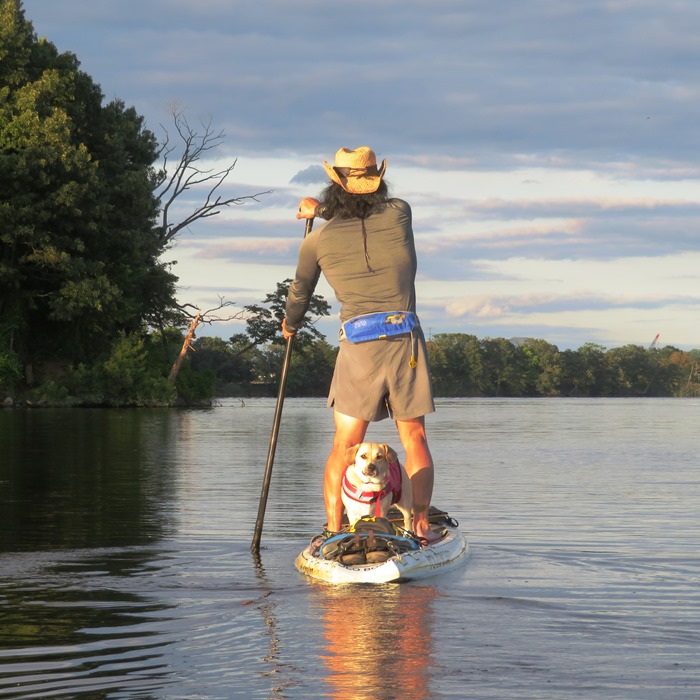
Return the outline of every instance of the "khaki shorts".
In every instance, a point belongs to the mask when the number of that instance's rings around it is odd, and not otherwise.
[[[418,326],[412,334],[354,344],[341,340],[328,400],[328,406],[343,414],[368,421],[378,421],[388,417],[398,420],[417,418],[434,411],[434,406],[426,344],[421,330]],[[415,353],[416,367],[409,366],[412,349]]]

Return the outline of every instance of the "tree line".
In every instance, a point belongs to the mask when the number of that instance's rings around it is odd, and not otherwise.
[[[629,345],[606,350],[603,346],[588,343],[575,350],[559,350],[557,346],[540,339],[479,338],[465,333],[445,333],[432,336],[427,343],[435,395],[441,397],[630,397],[637,396],[660,397],[700,396],[700,350],[685,352],[669,346],[660,349]],[[218,395],[274,395],[284,348],[279,344],[250,347],[245,335],[229,339],[205,337],[196,341],[191,364],[199,370],[205,369],[214,373]],[[288,394],[296,396],[325,396],[330,385],[337,349],[323,339],[305,343],[294,355],[287,386]]]
[[[434,336],[428,343],[435,390],[438,396],[541,396],[623,397],[640,396],[700,396],[700,350],[685,352],[670,346],[658,349],[654,347],[647,348],[631,344],[611,349],[589,342],[576,349],[559,350],[557,346],[540,339],[478,338],[472,335],[447,333]]]

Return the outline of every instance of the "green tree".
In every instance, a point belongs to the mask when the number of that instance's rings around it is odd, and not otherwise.
[[[577,350],[568,350],[561,354],[561,366],[562,370],[561,383],[561,393],[570,396],[599,396],[608,395],[610,388],[608,368],[605,361],[605,347],[592,343],[586,343]]]
[[[611,389],[612,395],[625,396],[636,396],[645,395],[658,371],[656,350],[648,350],[638,345],[629,344],[621,347],[608,350],[605,355],[605,359],[612,385]]]
[[[153,192],[157,142],[136,113],[117,100],[103,107],[101,89],[80,69],[78,60],[70,53],[59,54],[52,43],[36,37],[19,0],[0,0],[0,326],[9,331],[2,341],[19,356],[30,381],[30,368],[48,359],[65,363],[92,362],[108,351],[120,334],[134,332],[157,319],[164,323],[177,317],[174,294],[176,278],[158,258],[164,250],[156,223],[158,208]]]
[[[484,369],[483,393],[488,396],[521,396],[525,394],[527,383],[527,359],[521,348],[504,338],[486,338],[481,340],[480,345],[482,361]]]
[[[527,378],[527,393],[543,396],[556,396],[560,394],[561,369],[560,354],[557,346],[540,339],[528,338],[520,345],[527,360],[528,373]]]
[[[14,386],[21,379],[21,365],[18,357],[12,350],[0,350],[0,391],[6,391],[10,394]]]
[[[257,350],[249,347],[251,341],[246,334],[239,334],[232,337],[228,342],[221,338],[215,337],[203,337],[196,340],[193,344],[193,353],[190,358],[192,368],[196,371],[210,370],[215,374],[218,388],[230,385],[241,385],[250,384],[255,378],[254,356]]]
[[[281,325],[282,321],[285,317],[285,308],[288,291],[292,281],[288,278],[281,283],[277,283],[275,291],[267,295],[262,303],[266,305],[251,305],[244,307],[250,315],[246,321],[247,331],[254,344],[259,345],[269,342],[282,342]],[[326,338],[314,325],[318,318],[330,315],[330,305],[322,296],[315,294],[311,297],[310,305],[303,324],[295,336],[295,346],[305,346],[318,341]]]
[[[43,383],[29,394],[33,403],[40,405],[148,406],[167,406],[175,403],[177,396],[175,388],[167,383],[168,363],[163,361],[160,336],[137,333],[121,333],[114,341],[102,360],[89,366],[82,363],[73,368],[69,368],[62,376]],[[178,329],[170,329],[168,335],[173,339],[177,338]]]
[[[677,348],[667,346],[658,350],[654,349],[647,350],[651,357],[651,376],[644,393],[650,396],[672,396],[681,395],[684,375],[681,365],[675,361],[680,352]]]
[[[277,384],[284,355],[284,345],[281,333],[281,322],[284,317],[286,299],[291,279],[276,284],[275,291],[267,295],[261,304],[245,306],[247,334],[241,333],[232,336],[228,343],[219,338],[202,338],[194,341],[191,362],[193,370],[200,371],[210,370],[215,373],[218,390],[225,394],[232,392],[239,393],[246,387],[252,391],[255,383],[255,393],[265,389],[272,391]],[[287,391],[290,395],[305,396],[320,395],[328,391],[333,372],[337,350],[327,343],[323,334],[314,326],[315,318],[329,313],[329,305],[322,296],[313,294],[309,310],[310,317],[297,334],[288,378]]]
[[[670,366],[669,371],[673,373],[670,385],[672,389],[672,395],[686,397],[700,396],[700,350],[692,350],[688,352],[681,351],[677,349],[669,347],[665,360]]]
[[[295,347],[291,360],[287,382],[286,393],[290,396],[322,396],[327,395],[331,382],[338,350],[323,339]],[[277,343],[273,343],[262,348],[256,362],[258,381],[268,386],[271,392],[277,391],[285,350],[284,346]]]
[[[290,367],[287,387],[287,391],[290,396],[324,396],[328,394],[332,379],[338,350],[323,339],[295,347]]]
[[[668,360],[678,366],[680,377],[680,386],[678,390],[679,395],[688,397],[695,396],[700,396],[700,350],[695,349],[685,353],[672,353]]]
[[[437,396],[480,396],[483,379],[483,366],[479,348],[479,342],[476,336],[460,333],[446,333],[433,336],[428,343],[428,350],[434,390]]]

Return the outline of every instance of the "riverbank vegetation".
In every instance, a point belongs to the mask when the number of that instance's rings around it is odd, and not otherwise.
[[[597,397],[659,396],[700,396],[700,350],[685,352],[669,346],[661,348],[630,345],[609,349],[590,342],[575,350],[571,349],[560,351],[557,346],[540,339],[477,338],[471,334],[437,334],[428,343],[436,395],[442,396],[574,396]]]
[[[700,350],[682,351],[669,346],[657,349],[631,345],[608,349],[588,343],[575,350],[559,350],[556,346],[539,339],[478,338],[470,334],[450,333],[435,335],[427,342],[436,397],[700,397]],[[43,383],[15,394],[17,405],[46,406],[146,406],[207,405],[223,396],[249,397],[276,396],[285,346],[279,338],[259,344],[245,332],[227,339],[211,336],[196,338],[174,385],[167,381],[171,360],[181,348],[184,332],[172,329],[120,336],[103,359],[89,366],[49,367]],[[321,336],[317,338],[301,337],[295,345],[287,383],[287,396],[326,396],[330,385],[337,349]],[[7,375],[0,366],[0,380],[8,391]]]
[[[433,336],[428,344],[435,395],[446,397],[537,397],[623,397],[638,396],[661,397],[700,396],[700,350],[685,352],[672,347],[652,348],[630,345],[607,350],[602,346],[589,343],[576,350],[560,350],[554,345],[539,339],[478,338],[472,334],[446,333]],[[191,365],[195,368],[213,372],[219,395],[275,395],[277,374],[282,361],[283,347],[278,345],[251,348],[241,355],[238,349],[245,340],[235,337],[227,342],[219,338],[203,338],[197,341]],[[324,340],[308,344],[293,360],[287,387],[290,396],[323,396],[328,392],[336,350]]]

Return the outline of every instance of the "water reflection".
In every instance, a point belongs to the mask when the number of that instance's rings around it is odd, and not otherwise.
[[[139,691],[162,688],[171,673],[166,651],[173,638],[165,631],[170,619],[169,606],[129,589],[136,586],[124,585],[118,579],[129,581],[153,569],[156,553],[145,550],[56,555],[26,554],[0,556],[3,576],[0,580],[0,595],[2,599],[2,625],[0,629],[0,663],[7,672],[0,682],[0,695],[12,687],[15,697],[79,696],[83,692],[90,692],[92,697],[101,697],[99,689],[128,692],[129,687],[138,687]]]
[[[432,586],[388,584],[384,586],[322,586],[318,592],[326,643],[322,659],[328,673],[329,696],[335,700],[390,700],[398,697],[414,700],[429,698],[429,671],[433,649],[432,622],[432,603],[438,594]]]
[[[13,411],[0,413],[0,495],[3,511],[3,526],[0,530],[0,551],[140,545],[163,538],[172,528],[167,506],[175,498],[173,463],[167,457],[176,427],[177,413],[87,409],[82,411],[42,409],[35,411]]]
[[[274,586],[269,580],[262,562],[259,552],[252,552],[253,563],[256,577],[263,591],[256,599],[244,601],[243,605],[254,605],[264,621],[267,644],[267,652],[261,659],[263,666],[262,676],[271,682],[268,700],[274,700],[285,698],[284,692],[287,687],[292,686],[295,682],[290,678],[298,669],[289,664],[282,662],[282,646],[276,610],[278,605],[273,595],[275,591]]]

